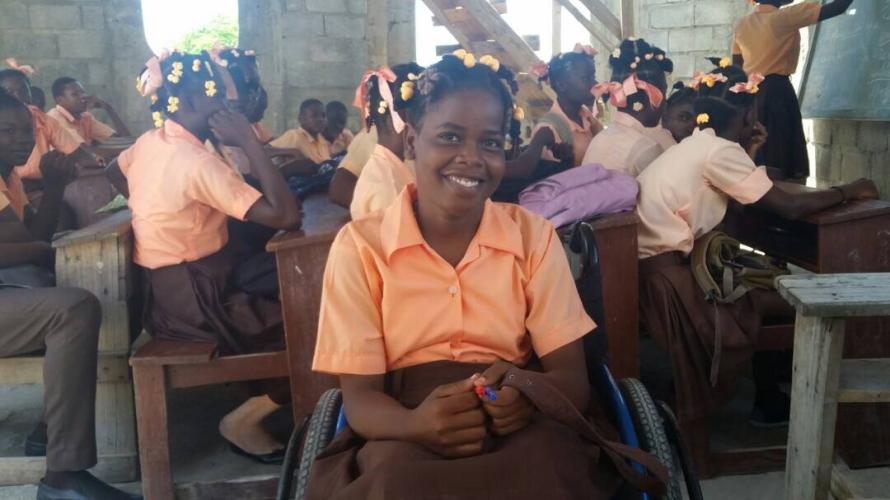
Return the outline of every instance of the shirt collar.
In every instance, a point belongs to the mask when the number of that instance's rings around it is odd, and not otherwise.
[[[322,134],[318,134],[317,136],[314,136],[303,128],[299,126],[298,133],[306,137],[312,144],[316,144],[327,139],[324,139]]]
[[[170,137],[181,138],[199,147],[204,148],[204,144],[195,136],[184,127],[171,119],[164,120],[164,126],[163,130],[165,135]]]
[[[704,134],[714,137],[716,137],[716,133],[714,129],[712,128],[708,128],[702,129],[696,128],[693,132],[693,136]]]
[[[73,123],[77,121],[76,119],[70,112],[60,105],[56,105],[54,109],[63,117],[69,122]]]
[[[554,103],[550,111],[561,117],[569,125],[573,132],[588,132],[591,127],[591,122],[592,112],[587,106],[583,105],[581,106],[580,115],[582,121],[581,125],[577,124],[576,122],[569,118],[559,104],[557,100],[554,100]]]
[[[399,164],[404,163],[402,159],[397,156],[397,155],[388,148],[380,144],[376,144],[372,152],[373,155],[380,156],[387,162],[391,164]]]
[[[381,228],[381,241],[384,252],[388,261],[399,250],[415,246],[419,246],[425,243],[417,222],[414,210],[414,203],[417,197],[416,185],[410,183],[401,193],[395,202],[384,210]],[[524,251],[519,226],[499,207],[490,200],[486,200],[482,218],[476,234],[467,249],[467,255],[478,251],[478,247],[482,246],[514,254],[520,259],[524,259]]]
[[[758,4],[756,7],[755,12],[762,13],[767,13],[776,11],[779,9],[776,6],[767,4]]]

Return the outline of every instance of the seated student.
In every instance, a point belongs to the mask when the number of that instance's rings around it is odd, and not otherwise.
[[[409,115],[406,149],[416,162],[417,183],[404,190],[390,207],[350,222],[340,232],[332,245],[326,270],[313,370],[339,375],[348,425],[313,464],[306,499],[337,499],[378,497],[396,500],[420,498],[608,498],[622,482],[612,463],[625,473],[629,469],[607,441],[599,446],[613,461],[598,459],[597,446],[582,439],[572,428],[538,411],[525,392],[516,389],[533,385],[552,396],[554,405],[570,414],[586,411],[591,398],[581,338],[595,327],[579,300],[560,241],[550,223],[516,205],[493,203],[488,199],[505,172],[504,141],[513,108],[512,94],[496,72],[472,59],[448,55],[420,75]],[[477,386],[496,396],[483,400],[475,391]],[[652,464],[642,452],[636,458]]]
[[[691,135],[696,127],[694,109],[694,103],[697,97],[697,93],[694,88],[689,87],[681,82],[677,82],[674,86],[674,90],[668,98],[665,105],[665,109],[662,118],[661,126],[670,132],[675,142],[678,143]]]
[[[544,127],[549,128],[560,142],[571,146],[573,158],[572,165],[579,166],[592,139],[603,130],[603,126],[595,116],[591,109],[596,101],[591,91],[596,82],[596,70],[594,62],[595,51],[592,47],[576,44],[574,51],[559,54],[553,57],[547,65],[533,68],[541,82],[548,82],[557,95],[557,99],[548,113],[541,117],[534,131],[535,135]]]
[[[694,106],[698,127],[692,135],[657,158],[638,178],[640,186],[639,205],[640,308],[651,336],[671,354],[675,389],[689,405],[678,409],[681,420],[691,421],[705,417],[729,395],[733,380],[752,354],[752,342],[764,321],[778,318],[793,319],[793,310],[773,290],[752,290],[732,304],[709,303],[694,279],[688,258],[696,239],[711,231],[721,223],[730,200],[754,205],[788,219],[796,219],[852,199],[875,198],[879,195],[872,181],[862,180],[823,191],[792,193],[773,183],[762,168],[752,161],[763,138],[754,137],[757,75],[746,75],[740,67],[726,66],[703,76],[697,89],[699,97]],[[754,375],[756,394],[751,422],[760,425],[775,425],[787,421],[789,406],[787,396],[779,391],[773,368],[754,358]],[[714,353],[714,337],[718,324],[723,346],[721,352]],[[713,387],[710,379],[712,368],[717,378]]]
[[[14,167],[25,162],[34,148],[33,124],[30,111],[18,99],[0,90],[0,357],[20,355],[45,349],[44,378],[46,431],[48,435],[46,450],[46,473],[38,488],[37,498],[43,500],[83,499],[104,500],[129,499],[133,497],[102,482],[87,471],[97,464],[95,433],[95,400],[98,340],[101,312],[98,300],[88,292],[73,288],[31,288],[45,284],[26,279],[20,282],[4,273],[12,268],[32,267],[42,275],[50,276],[55,255],[49,241],[56,226],[65,185],[72,175],[73,160],[56,151],[44,156],[39,165],[44,174],[46,187],[43,202],[36,212],[28,205],[26,195]]]
[[[407,184],[415,182],[413,161],[405,158],[404,147],[407,113],[415,93],[414,82],[424,68],[414,63],[409,63],[367,72],[356,92],[365,103],[364,109],[368,111],[365,120],[368,127],[373,126],[378,132],[378,141],[356,184],[350,210],[353,220],[368,213],[388,207]]]
[[[52,84],[52,91],[56,106],[51,110],[47,114],[58,121],[67,130],[78,137],[88,145],[95,145],[114,136],[129,136],[130,132],[111,105],[96,96],[88,96],[80,82],[72,77],[60,77]],[[115,129],[97,120],[88,110],[91,109],[104,109],[113,122]]]
[[[666,75],[673,71],[673,63],[662,50],[649,44],[643,39],[630,38],[623,41],[608,60],[613,73],[610,82],[597,85],[594,90],[594,95],[610,94],[609,101],[617,110],[610,125],[591,141],[583,159],[582,164],[598,163],[609,169],[616,170],[632,176],[637,176],[662,152],[676,143],[670,133],[659,124],[662,117],[664,95],[667,89]]]
[[[351,205],[357,181],[361,174],[363,168],[370,158],[378,139],[376,127],[372,126],[368,128],[363,127],[355,136],[347,149],[346,154],[338,166],[331,181],[328,191],[330,200],[343,207],[348,209]]]
[[[280,136],[269,143],[270,147],[292,152],[297,158],[279,167],[286,178],[297,174],[312,174],[316,173],[320,164],[325,161],[331,159],[331,145],[322,134],[326,124],[326,120],[324,104],[317,99],[306,99],[301,104],[298,117],[300,127],[296,129],[289,129]]]
[[[27,161],[16,167],[16,171],[23,180],[32,202],[36,203],[39,199],[42,186],[42,173],[39,167],[41,157],[52,149],[56,149],[65,154],[74,154],[76,160],[79,167],[97,167],[105,163],[83,147],[83,141],[68,131],[57,121],[31,104],[30,80],[26,74],[19,69],[2,69],[0,73],[0,88],[27,105],[32,115],[32,122],[34,126],[35,146]]]
[[[32,95],[32,105],[33,105],[42,111],[46,112],[46,97],[44,91],[39,87],[35,86],[31,86],[30,90]]]
[[[339,101],[331,101],[325,106],[326,124],[322,134],[330,144],[332,157],[345,152],[354,138],[353,134],[346,126],[348,115],[346,105]]]
[[[156,121],[166,114],[161,128],[143,134],[132,147],[124,151],[109,168],[109,177],[129,199],[134,237],[134,262],[144,268],[146,329],[156,337],[180,341],[218,343],[223,353],[260,351],[283,348],[280,307],[274,270],[271,283],[260,282],[265,276],[252,271],[274,269],[274,264],[263,260],[275,258],[266,252],[250,257],[235,255],[228,245],[227,218],[247,220],[278,229],[296,229],[300,223],[300,212],[280,173],[274,168],[243,114],[226,110],[225,95],[236,95],[229,78],[223,78],[225,68],[214,64],[209,54],[187,54],[175,52],[161,61],[151,58],[142,77],[141,94],[155,97],[152,107]],[[260,426],[263,419],[289,399],[289,386],[271,384],[264,395],[253,397],[222,419],[219,432],[231,443],[235,451],[263,461],[278,460],[282,446]],[[251,187],[218,156],[204,148],[206,139],[243,149],[261,190]]]
[[[809,162],[799,103],[789,76],[796,72],[800,50],[800,29],[843,14],[854,0],[833,0],[826,2],[803,2],[784,8],[793,0],[753,0],[757,5],[755,11],[742,18],[735,28],[732,52],[734,63],[749,73],[757,73],[765,75],[758,98],[758,120],[764,124],[768,135],[758,160],[767,166],[779,170],[784,178],[804,183],[809,174]]]

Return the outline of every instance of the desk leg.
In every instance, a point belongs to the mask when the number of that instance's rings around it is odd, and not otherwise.
[[[798,314],[795,323],[790,423],[785,474],[785,495],[788,500],[825,500],[829,498],[837,402],[845,323],[843,319],[810,317]]]

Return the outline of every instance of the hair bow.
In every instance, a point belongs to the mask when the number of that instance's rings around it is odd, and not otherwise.
[[[33,66],[27,65],[19,65],[15,58],[10,57],[5,60],[6,64],[12,69],[16,70],[22,73],[27,76],[33,74],[37,71]]]
[[[161,54],[151,57],[145,64],[145,69],[137,80],[137,91],[144,97],[156,94],[163,84],[163,76],[160,64],[162,60],[166,59],[169,55],[169,51],[165,50]]]
[[[598,53],[596,49],[590,45],[580,44],[582,43],[575,43],[573,50],[574,53],[585,54],[591,57],[595,57]]]
[[[698,90],[702,84],[710,88],[715,86],[717,82],[724,83],[728,81],[728,76],[718,73],[710,73],[696,72],[693,78],[690,86]]]
[[[529,69],[529,73],[535,76],[540,80],[546,80],[548,76],[549,72],[549,66],[546,62],[538,61]]]
[[[639,91],[645,92],[651,105],[656,108],[660,106],[663,99],[663,93],[656,87],[638,78],[635,72],[633,73],[622,82],[603,82],[594,86],[591,92],[595,97],[599,98],[607,93],[610,95],[609,102],[617,108],[623,108],[627,106],[627,98],[635,94]]]
[[[368,92],[368,82],[373,78],[377,78],[378,87],[381,97],[386,104],[386,108],[390,109],[395,131],[399,133],[404,129],[405,123],[395,110],[394,103],[394,97],[388,84],[397,81],[397,75],[388,67],[382,66],[376,70],[368,70],[363,76],[356,90],[353,105],[362,111],[363,118],[367,118],[369,110],[367,104],[369,99]]]
[[[759,73],[753,73],[748,76],[748,82],[740,82],[731,87],[729,91],[736,93],[740,93],[744,92],[750,94],[756,94],[759,90],[759,84],[765,80],[764,76]]]

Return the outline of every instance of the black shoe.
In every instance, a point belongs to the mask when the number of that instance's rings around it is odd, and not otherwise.
[[[67,482],[66,489],[51,487],[42,480],[39,485],[37,495],[37,500],[143,500],[141,495],[132,495],[111,486],[94,477],[84,470],[80,472],[71,473],[73,477]]]
[[[250,453],[231,443],[230,444],[230,448],[234,453],[253,460],[262,464],[269,465],[282,465],[286,450],[283,448],[268,454],[259,455]]]
[[[27,437],[25,443],[25,456],[33,457],[46,456],[47,450],[47,425],[43,422],[39,422]]]

